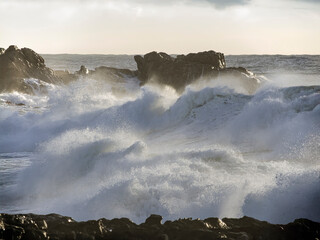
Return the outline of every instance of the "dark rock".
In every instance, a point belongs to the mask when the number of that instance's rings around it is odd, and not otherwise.
[[[10,101],[6,101],[5,103],[9,105],[23,106],[25,106],[25,104],[23,103],[14,103]]]
[[[6,50],[0,48],[0,92],[5,92],[17,91],[32,94],[36,91],[46,91],[46,87],[48,83],[53,84],[69,83],[79,78],[79,76],[86,77],[98,80],[113,81],[123,81],[128,78],[136,78],[138,72],[125,69],[120,69],[108,67],[97,67],[94,71],[89,71],[86,67],[82,65],[79,71],[75,72],[75,74],[60,70],[54,71],[46,66],[43,58],[39,54],[28,48],[24,48],[20,49],[16,46],[12,45]]]
[[[82,64],[79,71],[76,71],[76,74],[81,75],[87,75],[89,72],[89,70],[83,65]]]
[[[204,51],[206,52],[192,53],[191,53],[185,56],[183,55],[178,55],[177,58],[178,62],[180,60],[187,62],[199,63],[209,65],[215,69],[222,69],[226,67],[225,58],[224,59],[224,54],[212,51]]]
[[[111,81],[117,82],[122,81],[125,79],[135,78],[137,75],[138,74],[134,71],[133,71],[126,69],[120,69],[109,67],[103,66],[101,66],[96,68],[92,71],[89,71],[88,77],[98,80]]]
[[[0,92],[7,91],[18,91],[32,94],[36,91],[46,91],[46,87],[48,83],[54,84],[67,83],[74,81],[80,76],[97,80],[116,82],[122,82],[128,79],[139,79],[141,85],[153,81],[161,84],[171,86],[181,93],[186,86],[200,79],[210,81],[218,79],[222,81],[240,84],[246,89],[248,93],[252,93],[256,90],[260,83],[258,79],[244,68],[226,68],[224,54],[212,51],[196,53],[191,53],[187,55],[179,55],[175,58],[165,53],[151,52],[143,56],[134,56],[138,70],[134,71],[103,66],[95,68],[95,70],[88,70],[85,66],[81,66],[79,71],[74,74],[64,71],[54,71],[46,66],[43,58],[31,49],[25,48],[20,49],[16,46],[12,45],[7,50],[0,48]],[[116,90],[116,92],[122,92],[122,89]]]
[[[151,216],[146,219],[145,224],[148,225],[160,225],[162,220],[162,216],[153,214]]]
[[[15,45],[10,45],[6,51],[5,50],[6,53],[19,50],[17,46]]]
[[[32,50],[27,48],[20,49],[16,46],[12,45],[2,54],[0,56],[0,92],[5,91],[12,91],[14,90],[23,92],[32,93],[34,89],[33,85],[26,82],[25,83],[25,79],[33,78],[38,80],[38,87],[40,88],[44,87],[45,83],[55,83],[59,82],[59,78],[55,77],[53,70],[45,66],[43,58]]]
[[[249,72],[243,68],[226,68],[224,54],[213,51],[205,51],[207,52],[191,53],[185,56],[186,55],[179,55],[175,58],[165,53],[150,52],[143,57],[138,55],[133,57],[137,63],[138,73],[138,77],[142,85],[148,82],[155,82],[171,86],[179,92],[182,92],[186,86],[200,79],[207,80],[211,80],[223,77],[239,78],[241,82],[246,84],[250,83],[250,87],[249,92],[253,92],[258,87],[259,81]]]
[[[259,239],[263,240],[272,239],[276,240],[297,239],[320,239],[320,224],[306,219],[299,219],[286,225],[272,224],[247,217],[236,219],[227,219],[209,218],[204,220],[182,219],[174,221],[167,221],[163,224],[161,224],[162,217],[158,215],[152,215],[143,223],[138,225],[125,218],[109,220],[105,219],[93,220],[85,222],[76,222],[71,218],[53,214],[45,215],[23,214],[14,215],[0,214],[0,239],[67,239],[161,239],[165,240],[172,239],[242,239]]]
[[[138,76],[142,84],[151,81],[153,81],[174,87],[178,91],[182,91],[186,85],[187,85],[202,77],[216,76],[217,72],[212,70],[218,70],[224,68],[225,63],[223,54],[212,51],[197,54],[179,55],[175,58],[165,53],[150,52],[143,57],[139,56],[135,56],[134,58],[137,64],[138,70]]]

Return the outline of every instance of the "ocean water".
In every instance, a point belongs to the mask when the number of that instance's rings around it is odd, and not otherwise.
[[[101,81],[80,78],[67,86],[48,85],[48,93],[37,92],[32,96],[15,92],[0,94],[0,211],[11,213],[31,212],[40,214],[57,213],[70,216],[77,220],[125,217],[139,223],[151,214],[160,214],[166,219],[220,217],[240,217],[245,215],[274,223],[287,223],[297,218],[307,218],[320,222],[320,56],[242,55],[244,56],[226,56],[227,66],[243,66],[257,74],[264,82],[254,94],[250,94],[234,79],[225,79],[228,84],[213,81],[196,83],[190,86],[180,95],[168,87],[149,85],[141,87],[135,78],[121,82]],[[67,69],[72,72],[84,65],[91,69],[101,65],[135,69],[134,56],[100,55],[43,55],[48,66],[54,69]]]

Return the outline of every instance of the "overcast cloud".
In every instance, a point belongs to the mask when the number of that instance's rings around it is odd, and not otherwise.
[[[146,5],[144,4],[151,5],[149,4],[156,5],[166,5],[185,4],[193,4],[198,5],[205,4],[209,4],[215,7],[219,8],[223,8],[231,6],[242,5],[248,4],[251,0],[116,0],[118,1],[110,0],[70,0],[66,2],[104,2],[104,3],[113,2],[125,2],[129,4],[139,4]],[[2,0],[5,2],[14,2],[12,1],[21,2],[65,2],[67,1],[63,0]]]
[[[7,47],[13,44],[23,47],[29,47],[41,53],[68,53],[143,54],[154,50],[172,53],[180,53],[197,52],[211,49],[229,54],[320,54],[320,0],[0,0],[0,17],[4,20],[0,22],[0,47]]]
[[[249,0],[165,0],[161,1],[157,0],[125,0],[128,2],[132,2],[148,4],[152,3],[153,4],[179,4],[179,3],[200,5],[201,4],[210,4],[218,8],[224,8],[229,6],[242,5],[248,4],[251,1]]]
[[[229,7],[238,6],[245,6],[255,2],[273,2],[272,0],[268,1],[268,0],[213,0],[67,0],[69,1],[63,0],[1,0],[2,3],[12,3],[16,2],[21,3],[59,3],[70,4],[75,3],[79,4],[79,2],[84,3],[123,3],[131,5],[136,5],[140,6],[147,5],[161,6],[180,5],[211,6],[217,9],[224,9]],[[279,0],[275,3],[279,3],[283,2],[289,4],[294,2],[299,3],[320,4],[320,0]]]
[[[294,0],[297,1],[302,2],[306,2],[309,3],[307,2],[311,3],[315,3],[320,4],[320,0]]]

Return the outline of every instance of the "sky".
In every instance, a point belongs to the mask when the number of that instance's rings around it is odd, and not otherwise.
[[[320,0],[0,0],[0,47],[6,48],[10,45],[30,48],[39,53],[67,53],[90,54],[144,54],[151,51],[161,51],[173,54],[183,54],[208,50],[213,50],[227,54],[320,54]]]

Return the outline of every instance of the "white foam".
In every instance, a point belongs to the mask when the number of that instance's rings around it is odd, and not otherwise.
[[[166,219],[185,217],[239,217],[245,214],[274,222],[289,222],[295,217],[305,217],[319,221],[319,208],[313,200],[319,196],[319,173],[320,99],[319,88],[283,88],[265,86],[252,97],[224,87],[189,88],[179,97],[171,88],[159,89],[155,86],[140,87],[134,82],[120,83],[117,87],[125,89],[120,94],[107,82],[86,81],[81,79],[66,87],[49,90],[48,99],[44,101],[45,110],[39,112],[29,111],[23,115],[10,107],[0,113],[0,150],[10,152],[30,151],[36,153],[32,157],[33,164],[24,171],[10,193],[11,198],[20,199],[16,206],[23,206],[26,212],[45,213],[54,212],[70,216],[79,220],[120,217],[128,217],[139,223],[152,213],[162,214]],[[300,191],[303,196],[296,196]],[[273,205],[272,198],[277,200]]]

